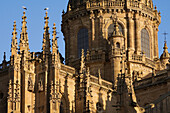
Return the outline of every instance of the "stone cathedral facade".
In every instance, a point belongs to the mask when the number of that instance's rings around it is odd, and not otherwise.
[[[48,24],[49,20],[48,13],[47,11],[44,18],[45,22],[44,28],[44,32],[42,40],[42,51],[36,52],[31,52],[29,48],[26,15],[23,11],[21,32],[18,40],[16,22],[14,21],[12,36],[10,60],[7,62],[5,52],[4,55],[4,59],[0,67],[0,113],[170,113],[170,66],[169,61],[170,55],[168,52],[167,44],[166,40],[163,48],[164,50],[160,58],[159,59],[158,46],[158,28],[161,22],[160,12],[158,12],[156,6],[154,8],[152,0],[69,0],[68,4],[67,11],[63,11],[61,28],[64,36],[65,44],[65,64],[63,58],[58,49],[56,28],[55,23],[51,29]],[[52,34],[49,33],[49,29],[53,30]]]

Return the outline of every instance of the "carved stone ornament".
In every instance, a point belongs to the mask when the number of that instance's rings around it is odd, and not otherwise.
[[[33,82],[31,76],[29,76],[28,81],[28,91],[31,91],[31,93],[34,89]]]
[[[41,92],[43,91],[43,82],[42,78],[41,78],[38,83],[38,91]]]

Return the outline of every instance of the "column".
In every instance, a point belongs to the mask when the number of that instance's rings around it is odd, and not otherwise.
[[[155,50],[156,48],[155,52],[156,50],[156,55],[154,55],[158,58],[159,57],[158,46],[158,30],[159,32],[158,27],[156,27],[155,34]]]
[[[135,49],[136,47],[136,53],[139,54],[140,54],[141,50],[141,42],[140,29],[140,23],[138,22],[140,22],[139,18],[139,14],[137,12],[135,15],[135,22],[136,26],[135,33],[136,38],[135,36],[136,42],[135,46],[136,45]]]
[[[129,12],[128,17],[128,23],[129,25],[128,28],[129,26],[128,35],[129,33],[128,38],[128,47],[130,51],[134,51],[134,24],[133,17],[133,13]]]
[[[95,39],[95,19],[94,21],[95,17],[93,11],[91,11],[90,20],[91,18],[91,37],[92,35],[91,40],[91,48],[95,47],[94,46],[93,42]]]

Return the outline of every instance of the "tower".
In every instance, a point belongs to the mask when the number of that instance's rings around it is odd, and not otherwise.
[[[110,49],[113,45],[112,43],[116,43],[116,39],[121,40],[120,45],[122,45],[127,58],[129,73],[131,74],[135,71],[141,74],[137,75],[142,77],[152,72],[152,68],[156,68],[154,69],[157,70],[155,59],[159,57],[158,54],[158,27],[161,22],[161,17],[156,7],[154,9],[152,0],[140,0],[142,1],[134,0],[92,0],[69,0],[68,5],[67,11],[63,13],[62,18],[62,30],[64,37],[66,45],[65,57],[66,64],[74,67],[78,70],[80,66],[79,61],[80,59],[81,49],[84,49],[86,57],[86,65],[90,68],[90,72],[94,75],[96,75],[99,67],[101,70],[102,78],[111,81],[113,77],[111,76],[117,76],[117,73],[112,71],[113,67],[112,63],[119,64],[114,61],[110,60]],[[123,36],[115,38],[111,44],[110,42],[111,38],[110,37],[113,32],[118,28],[122,35]],[[117,23],[116,27],[114,27],[114,18],[117,18]],[[116,65],[117,68],[120,65]],[[119,43],[116,44],[119,46]]]

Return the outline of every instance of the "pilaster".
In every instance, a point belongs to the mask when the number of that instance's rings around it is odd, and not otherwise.
[[[135,27],[136,25],[135,29],[136,27],[135,32],[135,38],[136,36],[135,40],[136,42],[135,44],[136,48],[135,46],[136,50],[136,52],[139,56],[141,52],[141,42],[140,29],[140,21],[139,14],[137,11],[135,14]]]
[[[134,52],[135,48],[134,47],[134,25],[133,14],[134,16],[133,12],[129,12],[128,15],[128,26],[129,24],[128,31],[128,47],[129,51],[130,51]]]

